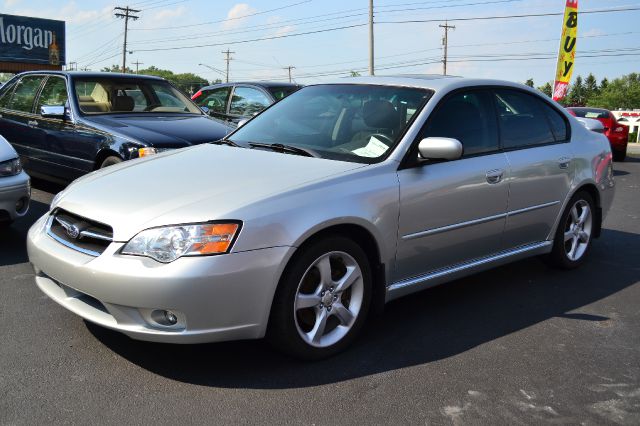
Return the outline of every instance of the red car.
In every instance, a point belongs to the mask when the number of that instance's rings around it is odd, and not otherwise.
[[[604,109],[585,107],[567,107],[569,113],[577,117],[596,119],[603,123],[605,132],[604,133],[610,143],[614,161],[624,161],[626,157],[626,153],[629,135],[629,127],[619,123],[614,115],[609,111]]]

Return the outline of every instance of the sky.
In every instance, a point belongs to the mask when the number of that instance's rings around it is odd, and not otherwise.
[[[368,65],[368,0],[132,0],[128,3],[105,0],[0,0],[1,13],[66,20],[67,62],[78,62],[78,67],[99,70],[103,67],[121,63],[124,21],[113,16],[114,6],[128,6],[141,10],[138,21],[129,21],[127,65],[135,70],[134,61],[140,62],[140,68],[152,66],[177,72],[192,72],[209,80],[223,77],[225,50],[231,49],[230,80],[288,80],[288,65],[296,82],[306,84],[330,80],[348,75],[352,69],[366,75]],[[454,19],[563,12],[565,0],[374,0],[374,22],[376,75],[442,73],[442,25],[447,18],[456,28],[449,31],[449,56],[448,73],[465,77],[494,78],[523,82],[532,77],[537,86],[553,80],[562,22],[562,16],[527,17],[514,19],[460,20]],[[574,76],[592,73],[600,80],[640,71],[640,10],[611,13],[580,14]],[[580,0],[580,11],[640,7],[640,0]],[[397,23],[408,20],[433,22]]]

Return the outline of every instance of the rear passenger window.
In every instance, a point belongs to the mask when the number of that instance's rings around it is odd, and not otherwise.
[[[550,113],[555,113],[555,111],[547,111],[547,106],[540,100],[531,95],[522,92],[511,90],[496,90],[496,100],[500,124],[501,139],[504,149],[516,148],[554,143],[557,139],[551,129],[550,125],[551,117]],[[557,128],[558,136],[566,138],[566,127],[563,136],[561,128]],[[562,125],[566,126],[561,118],[557,117],[562,121]]]
[[[15,84],[14,83],[10,83],[3,86],[1,91],[0,92],[0,108],[8,108],[11,98]]]
[[[551,127],[556,142],[564,141],[568,139],[569,135],[568,133],[567,124],[565,120],[560,113],[547,104],[542,103],[543,106]]]
[[[435,111],[430,118],[423,137],[447,137],[459,140],[463,146],[463,155],[467,156],[495,151],[499,149],[496,120],[492,100],[492,95],[489,91],[475,90],[476,91],[460,92],[445,100]]]
[[[12,110],[24,112],[32,112],[33,105],[37,91],[44,77],[42,76],[24,76],[17,84],[12,97],[9,107]]]

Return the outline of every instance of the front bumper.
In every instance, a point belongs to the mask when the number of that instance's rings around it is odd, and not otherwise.
[[[24,171],[15,176],[5,177],[0,177],[0,212],[7,212],[2,215],[7,215],[9,220],[14,220],[25,215],[28,210],[31,193],[30,178]]]
[[[34,267],[38,287],[57,303],[89,321],[121,332],[135,339],[171,343],[196,343],[264,337],[274,293],[285,262],[293,252],[294,247],[279,247],[207,257],[185,257],[168,264],[161,264],[149,258],[118,255],[123,243],[113,243],[97,258],[78,252],[55,241],[45,231],[46,215],[35,223],[28,233],[27,244],[29,258]],[[170,310],[176,314],[179,322],[172,326],[159,324],[153,320],[153,310]]]

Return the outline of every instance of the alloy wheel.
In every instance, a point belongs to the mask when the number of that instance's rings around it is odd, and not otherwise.
[[[589,203],[583,199],[579,199],[572,207],[566,221],[564,236],[564,247],[567,258],[572,261],[577,261],[583,256],[587,249],[592,235],[592,215]]]
[[[332,251],[321,256],[312,263],[302,276],[295,295],[294,316],[298,333],[306,343],[312,346],[321,348],[328,347],[335,344],[347,335],[355,323],[362,308],[364,293],[364,286],[362,270],[354,258],[347,253],[340,251]]]

